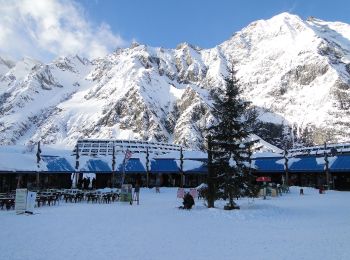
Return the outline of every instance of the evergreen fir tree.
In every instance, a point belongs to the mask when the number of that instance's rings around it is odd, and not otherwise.
[[[225,92],[220,96],[214,96],[214,100],[212,113],[217,121],[208,129],[212,137],[212,145],[213,149],[212,156],[212,167],[216,177],[216,189],[220,191],[221,197],[230,201],[225,208],[230,209],[238,208],[234,202],[234,198],[238,198],[246,195],[252,196],[255,191],[250,183],[250,167],[249,162],[251,154],[251,147],[253,143],[245,141],[249,134],[245,120],[245,113],[249,106],[249,102],[245,101],[240,97],[241,91],[238,85],[238,81],[235,76],[236,72],[233,69],[229,71],[229,76],[225,78]]]

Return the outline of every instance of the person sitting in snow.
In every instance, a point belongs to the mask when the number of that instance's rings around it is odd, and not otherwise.
[[[188,192],[189,193],[186,193],[183,199],[183,206],[179,208],[184,209],[191,209],[194,204],[195,204],[193,196]]]

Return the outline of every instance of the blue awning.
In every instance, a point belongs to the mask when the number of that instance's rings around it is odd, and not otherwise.
[[[324,170],[324,164],[318,164],[316,159],[318,159],[316,157],[312,156],[308,156],[306,157],[297,157],[298,161],[293,162],[289,169],[292,172],[304,172],[302,173],[311,172],[323,172]]]
[[[87,169],[81,169],[82,171],[97,172],[111,172],[112,170],[108,163],[102,160],[96,159],[91,159],[86,162]]]
[[[184,161],[184,165],[185,171],[184,169],[185,174],[194,174],[192,173],[201,174],[208,174],[208,166],[206,161],[190,160],[186,160]],[[194,163],[196,164],[193,164]]]
[[[126,164],[125,167],[125,173],[146,173],[146,169],[144,167],[142,163],[141,163],[139,158],[130,158]],[[121,172],[123,171],[123,164],[120,164],[118,169],[120,173]]]
[[[284,172],[284,167],[283,163],[277,163],[277,161],[279,161],[284,158],[278,157],[268,157],[264,158],[257,158],[253,160],[255,163],[256,168],[257,172],[266,173],[279,173]]]
[[[43,156],[42,159],[46,164],[47,168],[49,172],[74,172],[74,169],[65,158],[53,156]]]
[[[151,160],[151,172],[154,173],[179,173],[180,171],[175,160],[176,159],[153,159],[155,160]]]
[[[349,172],[350,174],[350,156],[348,155],[337,155],[335,161],[331,164],[330,169],[331,172]]]

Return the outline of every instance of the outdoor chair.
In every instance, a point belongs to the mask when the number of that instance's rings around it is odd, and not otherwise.
[[[65,195],[64,193],[64,199],[67,204],[68,200],[69,202],[73,202],[73,198],[74,196],[75,195],[66,193]]]
[[[115,201],[119,201],[119,197],[120,197],[118,193],[113,193],[112,196],[112,201],[114,202]]]
[[[47,201],[47,197],[45,196],[39,196],[39,199],[37,200],[38,204],[38,207],[45,205]]]
[[[56,205],[56,203],[59,203],[59,195],[49,195],[47,198],[48,205],[50,206],[52,205]]]
[[[15,207],[15,200],[8,200],[4,203],[6,204],[6,209],[8,210],[16,208]]]
[[[105,204],[109,204],[111,201],[111,195],[109,194],[103,194],[102,197],[102,202],[107,203]]]
[[[81,202],[83,200],[84,196],[84,194],[82,193],[79,193],[75,194],[74,198],[75,204],[77,202]]]
[[[93,204],[93,202],[97,203],[98,201],[98,196],[96,194],[90,193],[91,194],[87,194],[87,202],[91,201]]]
[[[3,210],[5,206],[6,210],[8,210],[16,208],[15,207],[15,200],[13,199],[7,199],[5,200],[1,200],[0,205],[0,206],[2,210]]]

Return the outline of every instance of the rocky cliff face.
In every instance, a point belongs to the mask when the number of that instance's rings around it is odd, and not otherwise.
[[[212,93],[221,90],[224,84],[223,78],[227,73],[227,67],[234,65],[244,96],[257,108],[260,122],[256,130],[272,141],[284,134],[316,144],[330,138],[334,141],[348,140],[350,120],[349,112],[350,102],[350,26],[342,23],[321,21],[314,18],[303,21],[297,16],[283,13],[268,20],[255,22],[233,35],[231,39],[211,49],[201,49],[185,43],[174,49],[154,48],[134,43],[130,48],[119,49],[105,57],[91,61],[78,57],[64,57],[47,64],[27,58],[14,64],[0,59],[0,144],[32,143],[40,140],[47,143],[73,146],[78,138],[131,138],[171,142],[201,149],[204,145],[205,130],[213,120],[210,110]]]

